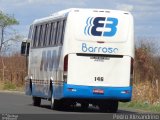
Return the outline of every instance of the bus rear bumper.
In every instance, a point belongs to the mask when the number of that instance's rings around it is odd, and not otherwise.
[[[132,86],[126,87],[105,87],[89,86],[72,85],[70,84],[64,84],[63,94],[63,98],[67,98],[84,99],[108,99],[122,101],[129,101],[131,100],[132,92]]]

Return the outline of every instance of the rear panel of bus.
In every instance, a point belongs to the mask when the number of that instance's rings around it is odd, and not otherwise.
[[[132,91],[131,81],[132,75],[132,66],[134,54],[133,28],[133,19],[130,13],[121,11],[99,10],[88,10],[88,12],[81,10],[77,10],[70,13],[68,17],[67,22],[64,45],[64,70],[66,82],[64,96],[70,98],[74,97],[77,98],[98,98],[107,99],[130,100]]]

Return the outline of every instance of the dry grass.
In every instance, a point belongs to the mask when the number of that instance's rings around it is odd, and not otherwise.
[[[147,82],[141,82],[137,84],[134,84],[133,89],[133,101],[146,102],[144,103],[155,104],[159,104],[160,100],[160,94],[158,86],[158,83],[157,85],[155,84],[150,83],[150,81],[145,81]]]
[[[140,47],[136,49],[136,54],[135,58],[134,71],[135,72],[134,77],[133,95],[133,101],[139,101],[154,104],[156,104],[160,102],[160,57],[158,56],[154,56],[151,50],[151,45],[150,47],[148,43],[147,46],[144,42]]]
[[[0,59],[0,89],[8,89],[12,88],[15,89],[19,88],[21,89],[24,84],[24,79],[26,75],[27,71],[26,73],[26,61],[25,57],[18,54],[15,54],[11,56],[1,56]]]
[[[4,82],[1,81],[0,84],[0,90],[3,90],[4,86]]]
[[[5,90],[16,91],[24,91],[24,85],[18,86],[17,87],[15,83],[12,83],[8,81],[6,82],[0,81],[0,91],[3,90],[1,91]]]

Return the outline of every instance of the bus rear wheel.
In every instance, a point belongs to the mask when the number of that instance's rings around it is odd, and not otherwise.
[[[60,100],[58,100],[54,99],[53,94],[52,92],[51,101],[51,109],[55,109],[56,110],[60,109],[61,104]]]
[[[34,97],[32,97],[33,101],[33,105],[36,106],[40,106],[41,102],[41,98],[39,97],[32,96]]]
[[[51,100],[51,109],[54,109],[54,101],[55,101],[52,95]]]
[[[81,107],[83,110],[87,110],[89,106],[89,103],[83,102],[85,103],[81,103]]]
[[[99,104],[100,111],[103,112],[112,113],[116,113],[118,109],[118,101],[103,101],[103,102]]]
[[[60,101],[58,100],[53,99],[55,98],[51,98],[51,109],[59,110],[60,108]]]

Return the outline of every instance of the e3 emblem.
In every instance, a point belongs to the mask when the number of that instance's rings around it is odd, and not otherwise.
[[[86,25],[84,31],[85,34],[88,35],[98,36],[111,37],[115,35],[117,31],[118,20],[117,18],[107,17],[109,18],[103,17],[89,17],[86,22]],[[107,29],[109,30],[104,30]],[[99,31],[98,29],[99,27]],[[101,27],[101,31],[100,29]]]

